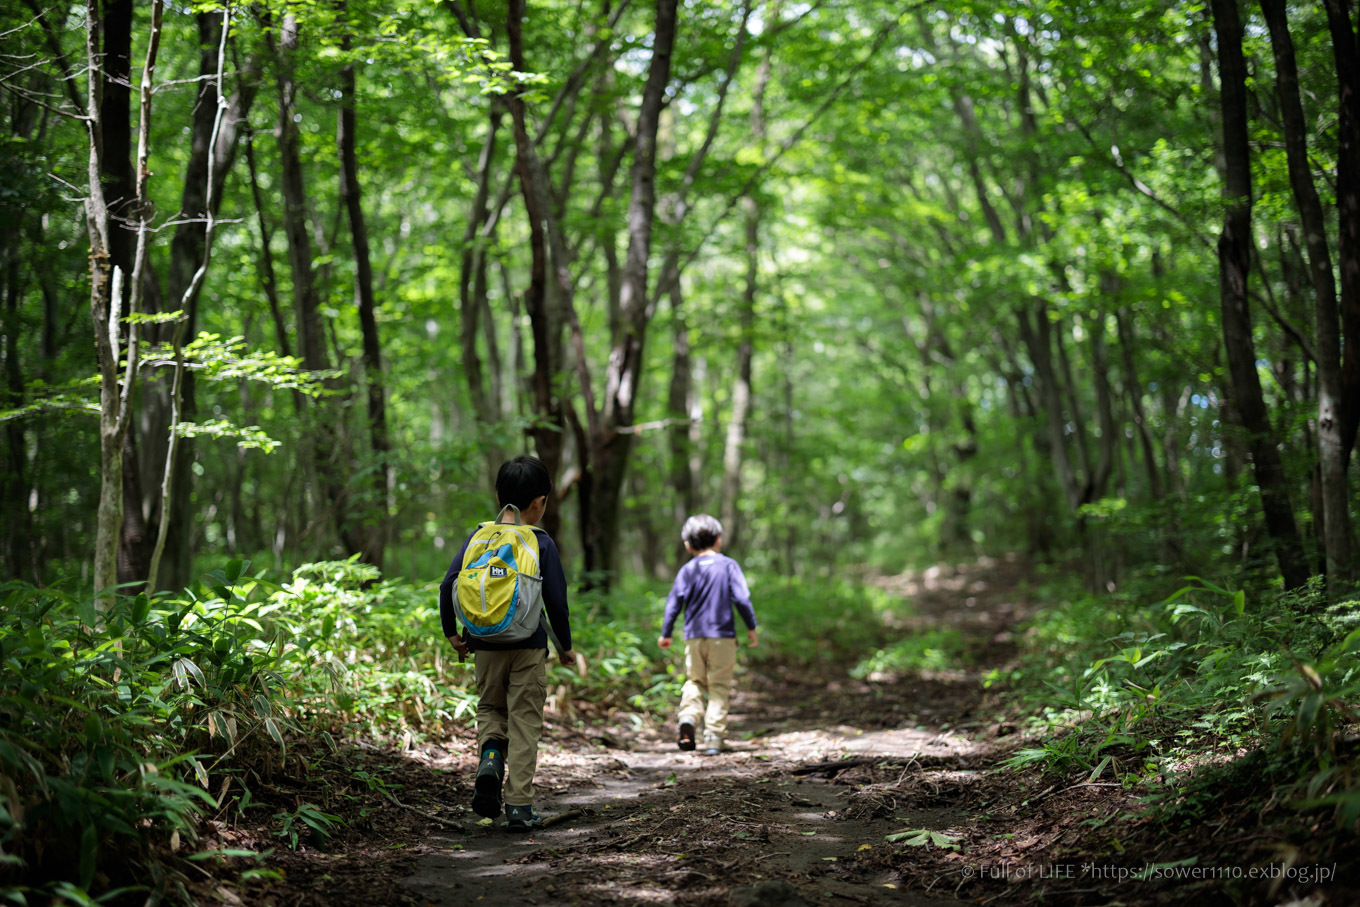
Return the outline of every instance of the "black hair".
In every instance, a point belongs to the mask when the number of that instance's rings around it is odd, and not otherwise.
[[[707,514],[698,514],[688,518],[682,528],[682,540],[695,551],[701,551],[711,548],[724,533],[720,522],[712,516]]]
[[[496,492],[501,506],[512,505],[521,510],[526,510],[536,498],[546,495],[551,496],[552,490],[552,482],[550,474],[545,464],[536,457],[528,456],[519,456],[505,462],[499,469],[496,480]]]

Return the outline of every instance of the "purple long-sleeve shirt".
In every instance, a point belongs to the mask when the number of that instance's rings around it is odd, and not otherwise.
[[[668,598],[663,618],[662,637],[671,637],[675,622],[681,613],[685,614],[684,629],[685,638],[732,638],[736,636],[734,608],[749,629],[755,629],[757,624],[748,586],[740,566],[730,557],[715,553],[693,558],[680,569]]]

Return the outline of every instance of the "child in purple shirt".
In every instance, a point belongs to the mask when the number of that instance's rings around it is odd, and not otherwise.
[[[702,514],[689,517],[682,528],[682,540],[692,559],[680,569],[667,600],[659,644],[662,649],[671,648],[674,623],[683,611],[685,618],[685,680],[678,715],[678,747],[688,752],[696,748],[696,727],[702,720],[706,755],[717,755],[722,751],[736,656],[735,608],[748,629],[746,635],[748,647],[757,646],[757,623],[745,577],[736,561],[720,553],[722,544],[722,526],[713,516]]]

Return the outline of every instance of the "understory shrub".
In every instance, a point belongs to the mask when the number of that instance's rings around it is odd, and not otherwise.
[[[1360,695],[1360,611],[1354,601],[1323,609],[1319,586],[1249,600],[1246,594],[1194,576],[1181,588],[1159,601],[1142,585],[1112,597],[1049,587],[1044,593],[1052,602],[1025,626],[1020,664],[1008,672],[994,672],[988,683],[1005,682],[1032,712],[1031,725],[1044,731],[1041,746],[1017,751],[1003,764],[1008,767],[1040,766],[1055,774],[1086,773],[1090,781],[1105,773],[1129,780],[1193,768],[1214,750],[1236,753],[1267,751],[1293,774],[1286,790],[1301,809],[1332,808],[1341,827],[1352,827],[1360,816],[1360,779],[1356,778],[1354,754],[1338,749],[1346,730],[1355,726]]]
[[[174,594],[116,596],[108,611],[60,590],[15,583],[0,587],[0,882],[12,900],[63,898],[75,903],[122,889],[166,890],[180,883],[171,854],[190,855],[205,813],[235,815],[259,804],[271,777],[307,777],[314,763],[304,752],[355,738],[381,739],[404,748],[424,739],[443,739],[471,723],[476,704],[471,664],[460,664],[440,631],[437,587],[382,580],[375,569],[352,560],[301,565],[283,585],[249,573],[249,563],[234,561],[206,576],[203,588]],[[588,706],[623,711],[641,722],[671,710],[679,694],[680,646],[668,654],[656,647],[666,590],[655,585],[606,593],[578,593],[573,599],[574,646],[590,664],[584,676],[554,663],[550,680],[566,710]],[[883,639],[883,617],[891,602],[884,593],[843,583],[753,580],[763,642],[750,656],[806,664],[855,652]],[[342,820],[319,805],[296,802],[275,815],[273,835],[294,848],[304,836],[323,844]]]

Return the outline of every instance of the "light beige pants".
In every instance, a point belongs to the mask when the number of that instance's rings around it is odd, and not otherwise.
[[[689,723],[697,727],[702,723],[705,746],[721,746],[727,729],[727,719],[736,655],[736,640],[732,638],[694,638],[685,641],[685,666],[686,680],[683,686],[678,718],[681,723]]]
[[[509,805],[532,805],[534,798],[533,780],[536,770],[538,746],[543,724],[543,712],[546,696],[546,649],[519,649],[506,651],[477,651],[474,655],[475,676],[479,697],[477,712],[478,753],[489,740],[499,738],[509,740],[506,756],[506,777],[503,793],[504,802]]]

